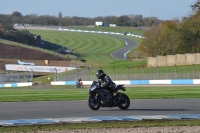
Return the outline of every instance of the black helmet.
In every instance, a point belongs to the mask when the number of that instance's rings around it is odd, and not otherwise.
[[[98,79],[103,78],[101,77],[105,75],[106,74],[102,71],[104,70],[98,70],[96,74],[96,75]]]
[[[81,79],[80,77],[78,81],[81,81]]]

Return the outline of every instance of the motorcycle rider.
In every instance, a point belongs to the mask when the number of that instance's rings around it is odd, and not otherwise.
[[[115,85],[114,81],[113,83],[109,76],[104,73],[103,70],[98,70],[96,73],[96,77],[98,78],[98,82],[99,82],[101,88],[104,88],[113,92],[117,94],[118,94],[118,91],[115,90],[116,85]]]
[[[81,80],[81,79],[80,77],[78,80],[78,84]]]
[[[82,81],[80,77],[77,82],[80,87],[82,87]]]

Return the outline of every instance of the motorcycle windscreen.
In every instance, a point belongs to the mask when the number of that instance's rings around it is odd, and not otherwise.
[[[125,85],[117,85],[118,86],[114,89],[116,90],[118,90],[123,89],[121,90],[125,89],[122,87]]]

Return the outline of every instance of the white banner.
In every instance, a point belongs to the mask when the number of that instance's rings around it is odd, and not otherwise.
[[[43,72],[56,73],[57,70],[57,73],[66,72],[71,70],[78,69],[74,67],[66,67],[50,66],[38,66],[22,65],[6,64],[5,65],[5,70],[20,71],[30,71],[39,72]]]

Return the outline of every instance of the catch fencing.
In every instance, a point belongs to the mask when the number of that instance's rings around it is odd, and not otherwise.
[[[95,68],[87,68],[77,69],[62,73],[54,73],[50,75],[43,76],[37,79],[35,82],[42,83],[48,83],[51,81],[76,81],[80,78],[84,81],[90,81],[97,80],[97,78],[95,74],[97,70],[102,69],[106,74],[110,76],[112,80],[155,80],[176,79],[200,79],[200,66],[198,65],[189,65],[187,66],[176,66],[166,67],[148,68],[144,67],[134,68],[127,66],[123,68],[114,68],[116,67],[110,68],[97,67]],[[33,75],[34,71],[20,71],[12,72],[8,71],[8,72],[1,74],[0,75],[0,83],[12,83],[29,82],[33,82]]]
[[[28,82],[32,82],[33,80],[33,72],[25,71],[19,71],[15,72],[7,72],[0,74],[0,83],[15,83]]]
[[[80,69],[75,70],[60,74],[56,74],[54,79],[56,79],[53,81],[75,81],[79,79],[80,78],[85,81],[97,80],[95,73],[97,72],[97,70],[101,69],[114,80],[154,80],[173,79],[200,79],[200,67],[198,64],[197,66],[193,65],[188,65],[190,66],[175,66],[167,67],[147,68],[143,67],[137,68],[131,68],[127,66],[128,67],[122,68],[100,68],[102,67],[96,68],[89,68],[80,70]]]

